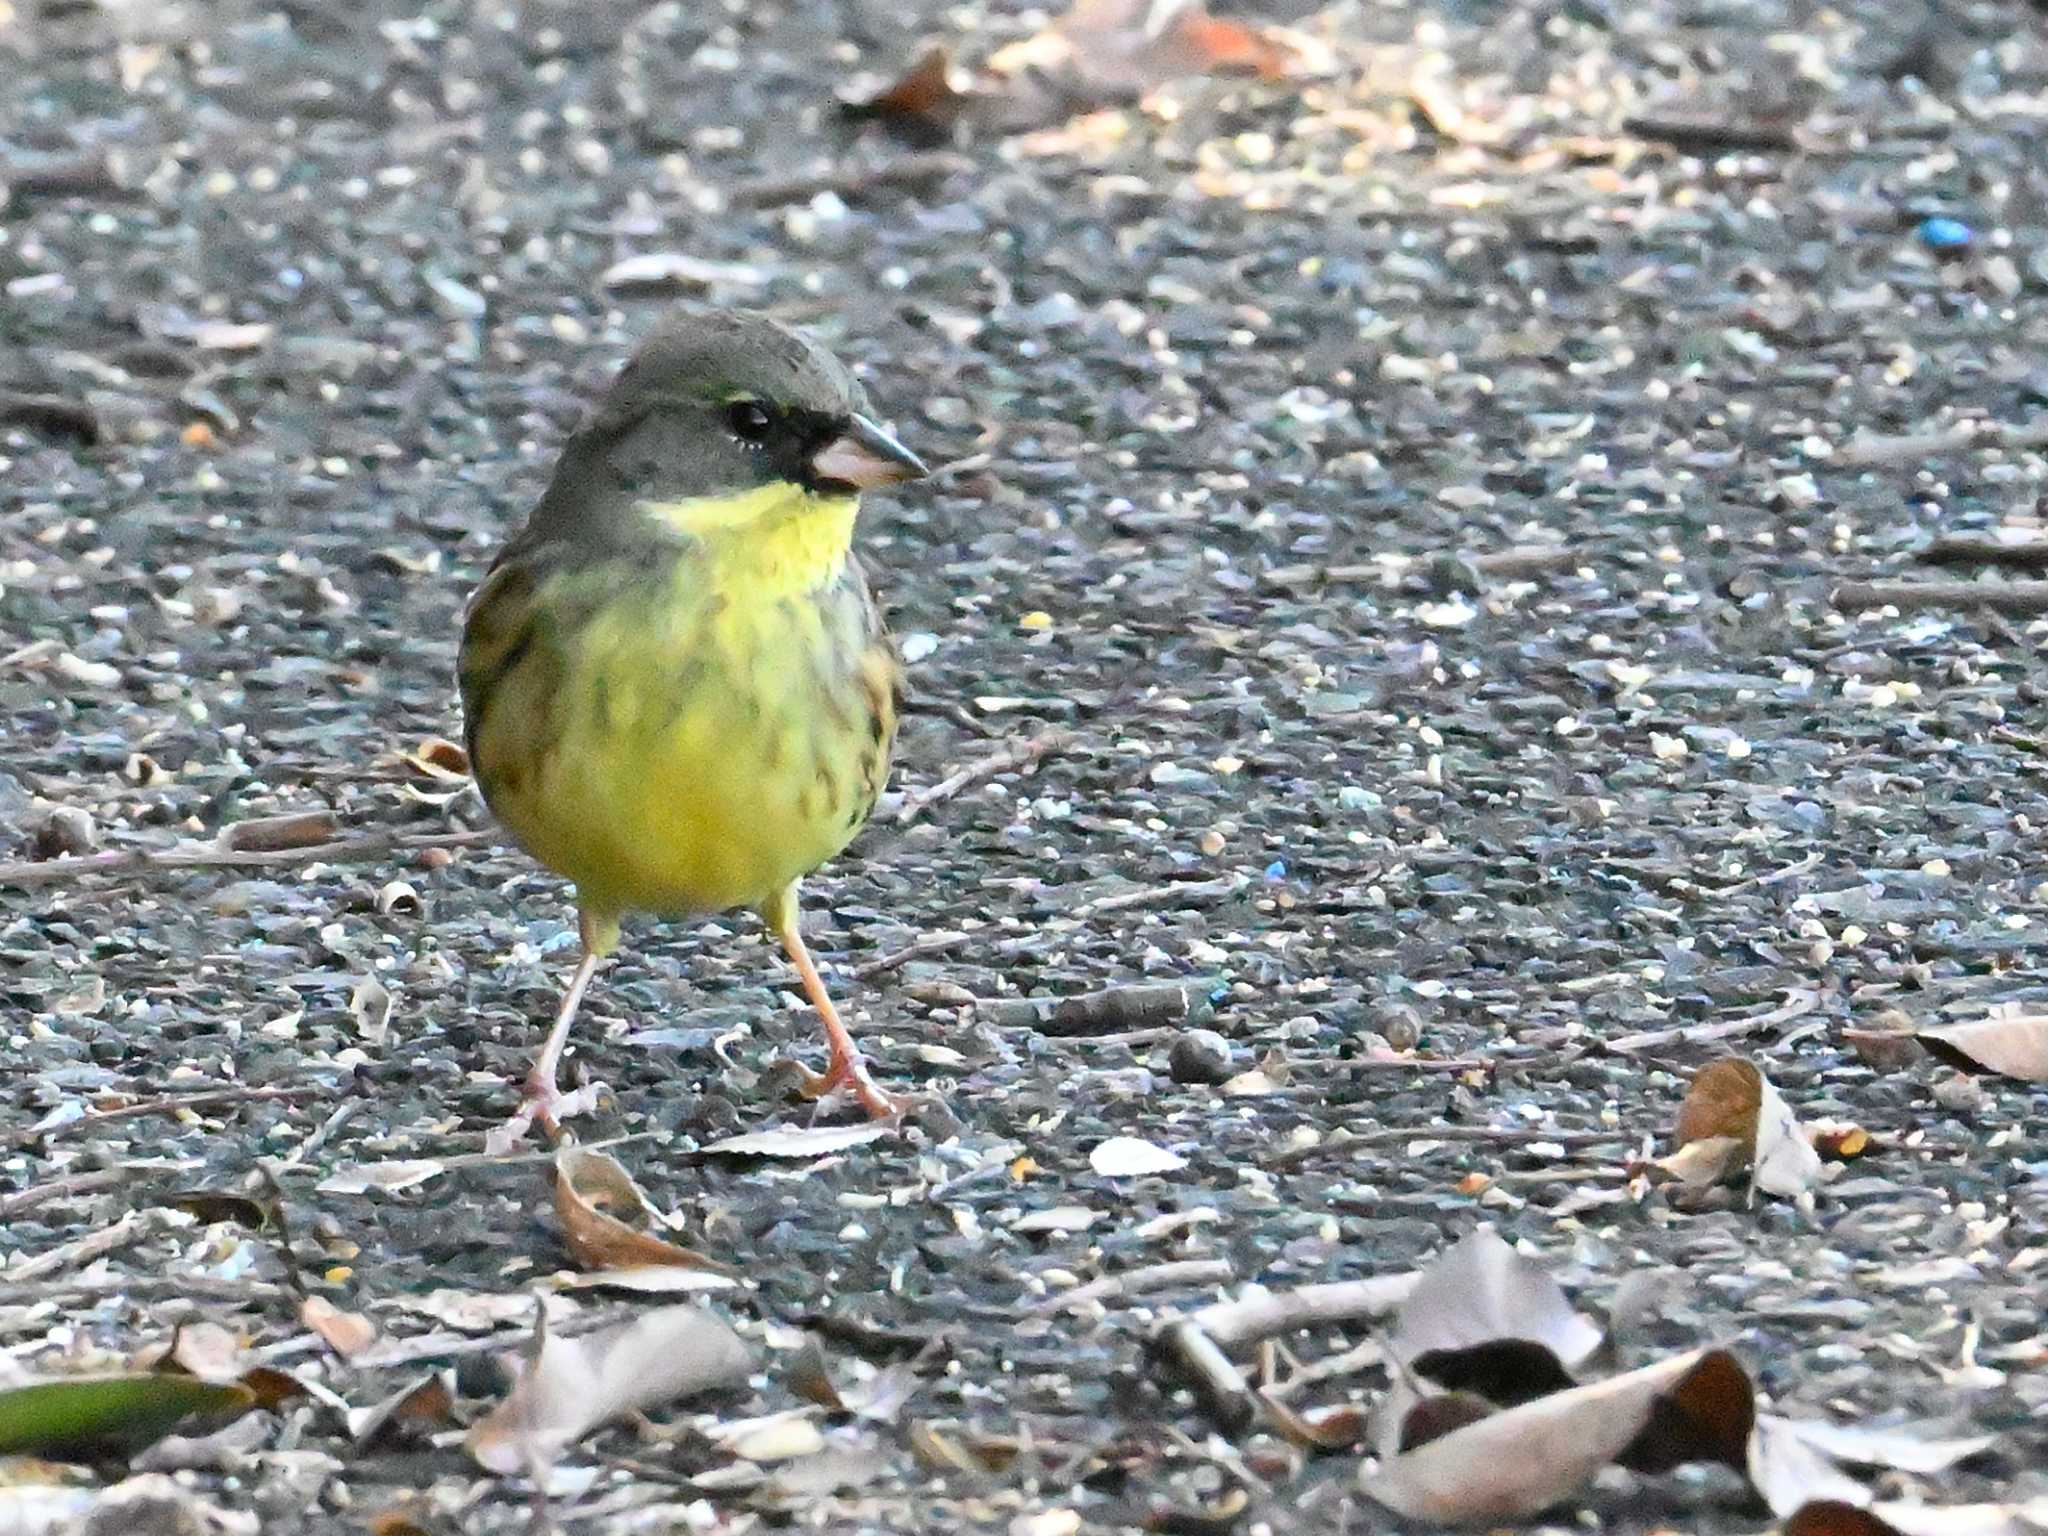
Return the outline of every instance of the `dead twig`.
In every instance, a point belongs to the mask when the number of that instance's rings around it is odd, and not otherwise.
[[[1792,123],[1767,119],[1736,120],[1718,117],[1639,114],[1623,118],[1621,131],[1636,138],[1665,143],[1685,153],[1708,153],[1733,150],[1790,150],[1799,146]]]
[[[90,152],[79,154],[30,155],[0,163],[0,181],[17,200],[35,197],[100,197],[136,195],[121,180],[106,153]]]
[[[1314,1284],[1280,1292],[1263,1292],[1202,1308],[1187,1319],[1221,1349],[1233,1349],[1296,1330],[1388,1316],[1406,1301],[1420,1279],[1419,1272],[1410,1272],[1357,1280]]]
[[[1715,897],[1725,896],[1733,892],[1754,887],[1768,887],[1792,879],[1813,869],[1821,863],[1823,855],[1818,849],[1781,868],[1751,876],[1728,885],[1696,888]]]
[[[1109,912],[1193,902],[1234,895],[1249,886],[1250,878],[1242,874],[1233,874],[1204,881],[1179,882],[1118,893],[1084,902],[1066,914],[1069,918],[1080,919]]]
[[[101,427],[97,415],[89,403],[63,396],[0,390],[0,424],[20,425],[49,435],[70,437],[90,446],[100,441]]]
[[[152,1159],[120,1163],[114,1166],[61,1176],[0,1198],[0,1220],[7,1220],[36,1208],[114,1189],[151,1174],[186,1172],[200,1165],[194,1160]]]
[[[1483,575],[1509,580],[1573,569],[1586,561],[1586,551],[1568,546],[1546,544],[1517,546],[1467,556],[1464,562]]]
[[[1383,1364],[1386,1358],[1384,1346],[1376,1337],[1340,1353],[1298,1366],[1283,1380],[1263,1388],[1266,1396],[1283,1401],[1303,1388],[1322,1381],[1350,1376]]]
[[[999,999],[976,1002],[975,1009],[1000,1027],[1029,1028],[1051,1037],[1089,1037],[1111,1033],[1154,1030],[1190,1022],[1215,982],[1207,979],[1197,982],[1126,985],[1060,999]]]
[[[2002,423],[1967,419],[1927,431],[1894,435],[1874,434],[1859,429],[1847,442],[1835,450],[1832,464],[1851,469],[1887,467],[1921,461],[1979,446],[2018,449],[2048,446],[2048,415],[2020,423]]]
[[[92,1131],[123,1120],[263,1102],[295,1103],[326,1095],[334,1090],[323,1086],[302,1086],[298,1087],[221,1089],[152,1099],[107,1110],[87,1112],[76,1118],[38,1129],[33,1128],[13,1133],[6,1144],[17,1148]]]
[[[107,1255],[141,1242],[169,1228],[169,1213],[156,1207],[129,1211],[111,1225],[12,1264],[0,1277],[2,1283],[20,1285],[84,1266]]]
[[[1242,1433],[1256,1418],[1257,1405],[1244,1374],[1194,1319],[1180,1318],[1162,1325],[1151,1337],[1152,1353],[1188,1384],[1213,1419],[1230,1434]]]
[[[324,1123],[289,1153],[277,1167],[281,1170],[288,1170],[306,1161],[311,1155],[329,1142],[365,1106],[362,1098],[352,1098],[339,1105]],[[275,1169],[270,1176],[275,1180]]]
[[[1782,1005],[1762,1013],[1714,1023],[1680,1026],[1660,1030],[1636,1032],[1601,1042],[1607,1051],[1629,1053],[1680,1042],[1689,1044],[1723,1040],[1766,1030],[1813,1012],[1819,1003],[1819,992],[1803,988],[1793,990]]]
[[[739,183],[728,193],[728,201],[734,208],[761,208],[809,200],[830,191],[849,204],[858,204],[875,191],[918,187],[973,170],[976,163],[964,155],[949,150],[906,154],[876,164],[840,167],[813,175],[763,179]]]
[[[55,1302],[86,1303],[102,1300],[173,1299],[216,1302],[232,1305],[255,1305],[284,1299],[288,1293],[280,1286],[264,1282],[216,1279],[208,1276],[171,1275],[114,1276],[29,1283],[0,1282],[0,1306],[27,1306]]]
[[[1047,1315],[1081,1308],[1097,1302],[1118,1299],[1180,1287],[1223,1283],[1233,1278],[1234,1270],[1229,1260],[1209,1259],[1165,1262],[1099,1278],[1044,1299],[1027,1309],[1029,1315]]]
[[[2048,580],[1975,581],[1971,580],[1872,580],[1844,582],[1836,587],[1830,597],[1830,605],[1843,613],[1891,606],[1906,611],[1934,608],[1969,609],[1980,608],[2027,617],[2048,612]]]
[[[311,845],[273,849],[229,848],[213,842],[189,842],[158,849],[125,849],[46,860],[0,863],[0,885],[32,887],[74,879],[132,873],[217,868],[274,868],[316,863],[356,862],[391,853],[409,853],[430,848],[468,847],[498,841],[497,832],[487,829],[410,836],[396,829]]]
[[[957,948],[971,941],[973,935],[954,930],[923,935],[900,948],[851,968],[849,973],[856,981],[867,981],[896,970],[917,959]]]
[[[1047,755],[1066,750],[1077,739],[1072,731],[1055,727],[1009,745],[988,757],[963,766],[927,788],[906,796],[895,817],[897,826],[907,825],[934,806],[949,800],[974,784],[1011,770],[1031,766]]]
[[[1567,1148],[1629,1142],[1634,1137],[1626,1130],[1547,1130],[1525,1127],[1500,1128],[1484,1126],[1385,1127],[1295,1148],[1268,1161],[1267,1167],[1287,1169],[1322,1157],[1387,1146],[1403,1146],[1416,1142],[1474,1143],[1502,1146],[1552,1144]]]
[[[340,824],[331,811],[317,810],[250,819],[230,824],[220,834],[219,842],[222,847],[239,852],[274,852],[299,849],[331,843],[340,837]]]
[[[2048,569],[2048,536],[2032,536],[2019,540],[2007,540],[1994,537],[1955,534],[1938,537],[1916,552],[1915,558],[1921,563],[1935,566],[1992,565],[2023,569]]]

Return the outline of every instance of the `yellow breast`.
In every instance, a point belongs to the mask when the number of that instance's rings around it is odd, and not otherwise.
[[[535,578],[521,605],[532,615],[566,615],[545,637],[480,632],[491,588],[481,594],[465,640],[464,694],[470,710],[474,769],[493,809],[534,857],[577,883],[580,902],[602,918],[632,909],[674,914],[761,905],[844,847],[865,820],[883,783],[896,722],[896,661],[857,566],[848,557],[854,503],[785,493],[740,517],[730,500],[648,508],[651,516],[691,537],[654,546],[661,557],[557,567]],[[491,681],[493,651],[503,672]]]

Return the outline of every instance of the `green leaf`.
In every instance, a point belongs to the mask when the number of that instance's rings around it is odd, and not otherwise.
[[[188,1419],[203,1415],[216,1427],[240,1416],[256,1403],[256,1395],[240,1384],[215,1384],[176,1374],[124,1374],[77,1377],[40,1382],[0,1391],[0,1455],[25,1454],[61,1459],[87,1460],[131,1454],[149,1446]]]

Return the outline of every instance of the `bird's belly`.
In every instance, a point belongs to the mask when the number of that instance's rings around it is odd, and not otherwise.
[[[868,816],[885,772],[894,723],[892,699],[877,721],[866,714],[872,694],[857,683],[867,659],[821,649],[809,623],[727,631],[711,646],[650,645],[646,629],[622,630],[615,641],[600,622],[585,638],[559,697],[580,702],[526,784],[494,799],[494,808],[530,853],[577,884],[581,901],[599,910],[684,914],[760,905],[844,848]]]

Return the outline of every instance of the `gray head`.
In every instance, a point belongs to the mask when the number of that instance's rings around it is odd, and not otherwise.
[[[922,476],[926,466],[868,418],[865,390],[844,365],[811,339],[758,312],[675,308],[661,319],[614,381],[592,418],[570,441],[534,525],[603,522],[646,503],[724,496],[784,483],[821,496],[851,496],[863,489]]]

